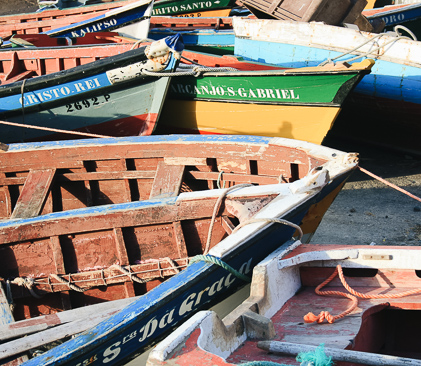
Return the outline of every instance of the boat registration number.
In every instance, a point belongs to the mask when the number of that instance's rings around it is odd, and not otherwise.
[[[68,113],[79,111],[83,109],[89,108],[100,105],[101,104],[107,103],[110,99],[111,98],[109,94],[104,94],[103,96],[99,97],[95,97],[88,99],[86,99],[72,103],[68,104],[66,104],[67,112]]]

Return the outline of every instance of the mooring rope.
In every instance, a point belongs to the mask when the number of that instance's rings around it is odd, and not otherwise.
[[[229,67],[211,67],[199,66],[195,66],[189,69],[192,71],[184,71],[162,72],[156,72],[143,69],[142,73],[149,76],[162,76],[166,77],[191,76],[198,77],[203,74],[209,72],[223,72],[238,71],[237,69]]]
[[[249,283],[251,282],[251,278],[247,276],[236,270],[232,267],[223,261],[221,259],[211,255],[197,255],[191,259],[189,263],[189,265],[200,261],[205,261],[203,262],[215,264],[223,268],[229,272],[233,274],[244,281]]]
[[[381,46],[378,46],[366,52],[359,55],[353,57],[343,61],[348,62],[353,61],[363,57],[366,57],[381,49],[390,44],[396,42],[401,39],[412,39],[408,37],[400,35],[397,29],[401,29],[406,31],[412,36],[413,40],[417,40],[416,36],[408,29],[403,26],[396,26],[394,29],[396,34],[399,36],[395,37]],[[328,59],[318,65],[319,66],[323,66],[329,63],[333,62],[338,59],[354,52],[361,48],[361,47],[386,35],[386,33],[378,34],[372,38],[368,39],[356,47],[335,57],[331,59]]]
[[[215,222],[217,213],[219,209],[223,199],[226,197],[229,192],[235,189],[240,188],[252,186],[254,185],[248,183],[244,183],[242,184],[235,185],[224,190],[219,197],[215,205],[211,220],[211,223],[209,229],[208,236],[204,252],[205,255],[209,252],[212,234],[213,227]]]
[[[418,197],[400,187],[378,176],[359,166],[359,170],[381,182],[403,193],[416,200],[421,202],[421,198]]]
[[[15,122],[0,121],[0,124],[8,125],[17,127],[26,128],[36,129],[41,130],[53,132],[70,134],[98,138],[109,138],[113,136],[110,136],[95,134],[83,132],[73,131],[64,130],[60,129],[52,128],[37,126],[27,124],[13,123]]]
[[[304,321],[307,323],[312,323],[314,322],[321,323],[325,320],[330,323],[332,323],[336,320],[344,317],[353,311],[357,307],[358,303],[357,297],[364,299],[395,299],[421,293],[421,289],[414,289],[395,294],[383,294],[371,295],[358,292],[351,288],[345,279],[341,265],[337,265],[334,272],[324,281],[319,285],[315,289],[316,294],[323,296],[330,295],[336,295],[348,297],[352,302],[348,309],[341,313],[333,317],[328,311],[323,311],[317,316],[310,312],[304,316]],[[340,291],[321,291],[322,288],[334,279],[338,275],[342,284],[349,293],[345,293]]]

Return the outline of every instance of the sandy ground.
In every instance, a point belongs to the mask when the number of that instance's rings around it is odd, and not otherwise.
[[[5,15],[21,13],[32,12],[37,10],[38,9],[37,0],[0,0],[0,15]]]
[[[387,245],[421,245],[421,203],[405,194],[394,189],[358,170],[352,175],[327,212],[310,243],[317,244],[325,243],[330,244],[369,244],[373,243]],[[421,198],[421,157],[407,155],[369,146],[347,143],[336,140],[331,140],[326,144],[343,151],[358,152],[360,157],[360,166],[372,173],[394,184],[416,196]]]

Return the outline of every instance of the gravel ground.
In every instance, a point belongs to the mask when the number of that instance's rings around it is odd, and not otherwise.
[[[37,0],[0,0],[0,15],[18,14],[19,13],[33,12],[37,10],[38,9]]]
[[[387,245],[421,245],[421,203],[413,198],[390,187],[357,169],[353,174],[335,200],[324,217],[311,242],[315,244],[369,244],[373,243]],[[327,146],[350,152],[358,152],[360,157],[360,166],[368,171],[409,192],[417,197],[421,197],[421,157],[407,155],[370,146],[347,143],[336,140],[328,140]]]

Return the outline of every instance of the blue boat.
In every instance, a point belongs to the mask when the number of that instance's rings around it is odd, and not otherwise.
[[[417,2],[415,3],[409,3],[390,5],[378,8],[368,9],[361,13],[367,18],[370,23],[374,23],[380,20],[384,22],[385,31],[392,31],[396,25],[403,26],[408,29],[407,35],[413,34],[418,40],[421,35],[421,3]],[[402,33],[405,34],[405,29]]]
[[[184,45],[178,36],[172,36],[148,45],[135,45],[131,43],[92,45],[88,47],[68,46],[62,47],[3,50],[0,54],[2,67],[0,93],[0,112],[2,116],[0,127],[0,135],[3,143],[73,138],[79,133],[85,137],[145,135],[151,134],[156,126],[167,91],[170,78],[167,74],[160,78],[158,74],[150,75],[148,71],[161,72],[174,71]],[[154,52],[159,52],[159,58],[155,56]]]
[[[273,20],[234,18],[233,23],[235,38],[234,53],[247,59],[294,68],[321,65],[330,62],[346,62],[351,63],[366,58],[373,58],[375,62],[370,74],[365,76],[355,88],[347,100],[330,133],[344,138],[356,140],[419,155],[421,150],[418,137],[421,132],[421,90],[420,86],[421,68],[419,61],[421,54],[421,43],[402,35],[385,33],[377,34],[347,28],[332,26],[317,22],[296,22]]]
[[[26,218],[4,220],[0,221],[0,277],[9,279],[9,293],[15,304],[16,315],[26,311],[25,302],[29,303],[32,314],[47,304],[49,313],[58,299],[69,301],[66,305],[104,302],[111,298],[141,295],[124,308],[93,326],[89,319],[80,318],[72,332],[81,333],[59,345],[60,338],[73,335],[67,328],[59,326],[18,339],[0,345],[0,357],[12,359],[25,352],[24,345],[36,350],[49,342],[47,335],[54,337],[55,347],[27,361],[24,365],[65,365],[92,364],[121,365],[143,353],[171,330],[196,312],[220,302],[248,283],[254,266],[270,253],[295,236],[307,242],[310,237],[304,235],[312,225],[314,231],[326,210],[358,163],[356,155],[313,144],[287,139],[250,136],[228,136],[167,135],[108,139],[100,139],[45,143],[11,144],[6,154],[11,158],[32,151],[40,157],[51,155],[50,161],[57,160],[59,150],[85,155],[86,161],[102,152],[103,160],[101,171],[113,178],[108,167],[115,161],[136,167],[131,173],[132,179],[142,180],[148,176],[139,174],[142,167],[148,172],[154,163],[161,167],[154,180],[151,199],[58,212]],[[199,182],[187,178],[181,189],[183,193],[174,192],[173,187],[179,186],[180,176],[194,176],[207,186],[216,181],[226,187],[191,191]],[[67,175],[66,180],[99,178],[100,172],[81,172],[72,177]],[[30,298],[30,291],[20,289],[27,275],[31,277],[31,291],[43,295],[42,299]],[[11,323],[11,329],[23,329],[21,322]],[[270,184],[272,178],[282,183]]]

